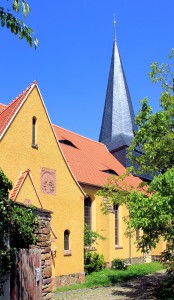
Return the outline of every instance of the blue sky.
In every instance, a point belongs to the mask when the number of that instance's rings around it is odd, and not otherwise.
[[[0,28],[0,37],[1,43],[0,47],[1,57],[0,87],[0,102],[8,104],[12,100],[34,80],[38,81],[39,87],[52,122],[53,123],[93,139],[98,140],[104,104],[112,50],[114,29],[113,24],[113,15],[116,14],[117,26],[117,41],[129,88],[135,113],[140,109],[139,101],[147,95],[150,100],[150,104],[157,110],[160,88],[156,85],[152,84],[148,76],[150,68],[150,63],[155,61],[166,62],[170,49],[174,47],[174,0],[148,0],[144,1],[132,0],[93,0],[55,1],[27,0],[33,12],[29,14],[25,22],[33,28],[39,41],[37,50],[31,49],[25,41],[21,41],[5,29]]]

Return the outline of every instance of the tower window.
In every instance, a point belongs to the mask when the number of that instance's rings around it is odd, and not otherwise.
[[[32,120],[32,148],[38,149],[38,147],[36,139],[36,129],[37,121],[36,117],[33,117]]]
[[[91,226],[91,201],[90,197],[86,197],[88,198],[85,198],[84,209],[84,216],[85,224],[89,225],[90,228]]]

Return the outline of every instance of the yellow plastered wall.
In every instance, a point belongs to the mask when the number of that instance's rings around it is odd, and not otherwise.
[[[37,207],[41,207],[41,205],[36,193],[35,189],[34,188],[31,180],[29,176],[30,175],[27,175],[16,197],[15,201],[33,205]]]
[[[0,160],[0,166],[8,177],[15,184],[19,176],[20,172],[29,169],[40,198],[45,209],[53,211],[51,225],[57,237],[54,243],[57,250],[53,271],[53,275],[63,275],[81,272],[84,270],[83,263],[83,258],[84,254],[83,247],[84,208],[84,196],[81,190],[72,176],[66,164],[58,146],[37,88],[35,87],[20,110],[7,131],[0,144],[0,149],[1,153]],[[47,168],[56,171],[56,195],[52,196],[41,192],[40,183],[40,178],[41,168]],[[64,232],[67,228],[70,232],[71,256],[64,256]],[[31,148],[32,138],[32,119],[34,115],[37,119],[37,139],[38,149]],[[24,187],[29,190],[27,196],[34,204],[38,205],[37,199],[31,187],[31,182],[27,179]],[[17,200],[24,202],[26,195],[22,188]]]
[[[161,255],[161,252],[165,251],[163,250],[166,249],[167,244],[163,239],[162,237],[159,242],[156,246],[156,248],[152,249],[151,254],[155,256]]]
[[[115,246],[115,214],[112,212],[110,212],[106,215],[103,214],[101,210],[101,204],[103,200],[102,197],[96,196],[97,188],[91,186],[83,185],[82,187],[87,195],[89,195],[92,201],[91,212],[92,226],[92,230],[96,231],[104,237],[107,238],[103,241],[98,239],[96,247],[97,252],[104,255],[105,262],[110,263],[113,259],[118,258],[125,259],[142,257],[144,255],[139,251],[137,251],[137,247],[135,243],[135,234],[131,239],[125,235],[127,225],[124,220],[124,217],[128,216],[128,212],[126,206],[119,206],[119,245]]]

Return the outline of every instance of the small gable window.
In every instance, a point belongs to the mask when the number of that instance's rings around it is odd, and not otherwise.
[[[118,175],[115,171],[111,169],[106,169],[108,170],[103,170],[103,172],[113,175]]]
[[[34,116],[32,119],[32,148],[38,149],[37,140],[37,135],[36,137],[37,131],[37,127],[36,129],[37,125],[37,118]]]
[[[67,140],[59,140],[60,143],[67,145],[72,147],[77,148],[71,141]]]

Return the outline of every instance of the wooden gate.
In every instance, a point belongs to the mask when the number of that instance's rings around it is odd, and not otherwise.
[[[41,264],[41,253],[40,249],[20,249],[17,259],[15,269],[12,276],[11,281],[11,299],[14,300],[41,300],[42,298],[42,293],[41,289],[42,287]]]

